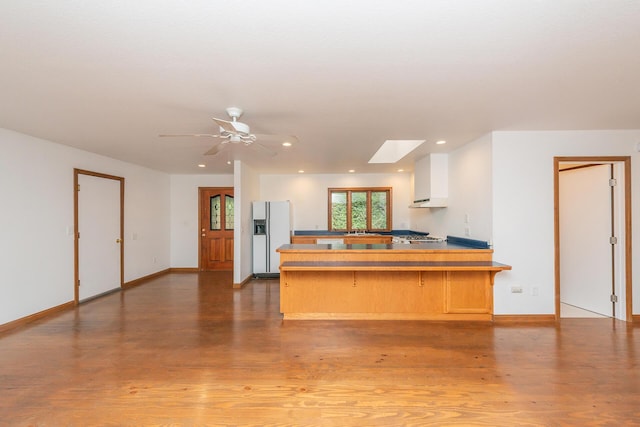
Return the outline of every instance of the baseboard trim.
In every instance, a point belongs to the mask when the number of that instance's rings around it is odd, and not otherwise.
[[[631,317],[631,321],[634,323],[640,322],[640,314],[633,314]]]
[[[28,324],[40,319],[54,315],[74,308],[76,305],[74,301],[71,301],[39,312],[23,317],[7,323],[0,325],[0,334],[17,328]]]
[[[200,270],[196,267],[197,268],[190,268],[185,267],[181,268],[170,268],[169,271],[171,273],[198,273],[199,271]]]
[[[552,322],[556,321],[555,315],[551,314],[529,314],[527,315],[494,315],[494,323],[529,323]]]
[[[234,283],[233,286],[234,289],[240,289],[244,287],[252,278],[252,275],[248,275],[243,281],[239,283]]]
[[[169,273],[172,269],[165,269],[149,275],[138,278],[128,282],[126,282],[122,285],[122,289],[128,289],[142,284],[151,280]]]

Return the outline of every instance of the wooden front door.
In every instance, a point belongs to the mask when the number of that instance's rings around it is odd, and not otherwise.
[[[233,269],[234,217],[234,197],[233,188],[201,188],[199,189],[200,223],[200,256],[199,267],[200,271],[229,271]]]

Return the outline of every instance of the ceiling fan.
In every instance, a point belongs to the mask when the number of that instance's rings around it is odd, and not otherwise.
[[[160,137],[207,137],[221,139],[210,149],[203,155],[214,155],[220,152],[223,148],[229,144],[241,144],[257,148],[273,157],[277,152],[257,141],[276,140],[283,145],[289,146],[298,141],[295,136],[268,135],[260,134],[252,134],[248,125],[237,120],[243,115],[243,109],[236,107],[230,107],[225,110],[231,119],[231,121],[217,118],[211,118],[219,127],[219,134],[161,134]]]

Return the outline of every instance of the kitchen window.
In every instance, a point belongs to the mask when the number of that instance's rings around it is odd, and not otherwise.
[[[328,188],[328,204],[329,208],[328,219],[328,230],[333,231],[342,231],[346,232],[363,231],[371,232],[386,231],[391,231],[391,199],[392,189],[388,187],[378,187],[374,188]]]

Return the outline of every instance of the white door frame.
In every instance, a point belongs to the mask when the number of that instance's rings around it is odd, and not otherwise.
[[[74,282],[74,301],[77,306],[79,303],[79,223],[79,211],[78,207],[79,187],[79,175],[87,175],[95,177],[119,181],[120,185],[120,228],[119,232],[120,254],[120,277],[119,284],[122,289],[124,281],[124,191],[125,179],[122,177],[74,168],[74,185],[73,189],[74,195]]]
[[[585,162],[618,164],[623,167],[623,174],[624,192],[623,201],[616,201],[621,208],[618,216],[623,217],[623,223],[619,228],[622,232],[622,236],[618,236],[620,260],[617,265],[623,265],[624,272],[620,275],[623,279],[622,289],[624,293],[621,298],[623,303],[619,307],[618,313],[623,311],[627,322],[633,322],[632,295],[632,281],[631,230],[631,158],[627,156],[600,156],[588,157],[583,156],[579,157],[554,157],[554,235],[555,243],[554,247],[555,257],[555,319],[560,320],[560,269],[561,265],[560,252],[559,209],[559,177],[560,163],[575,162]]]

